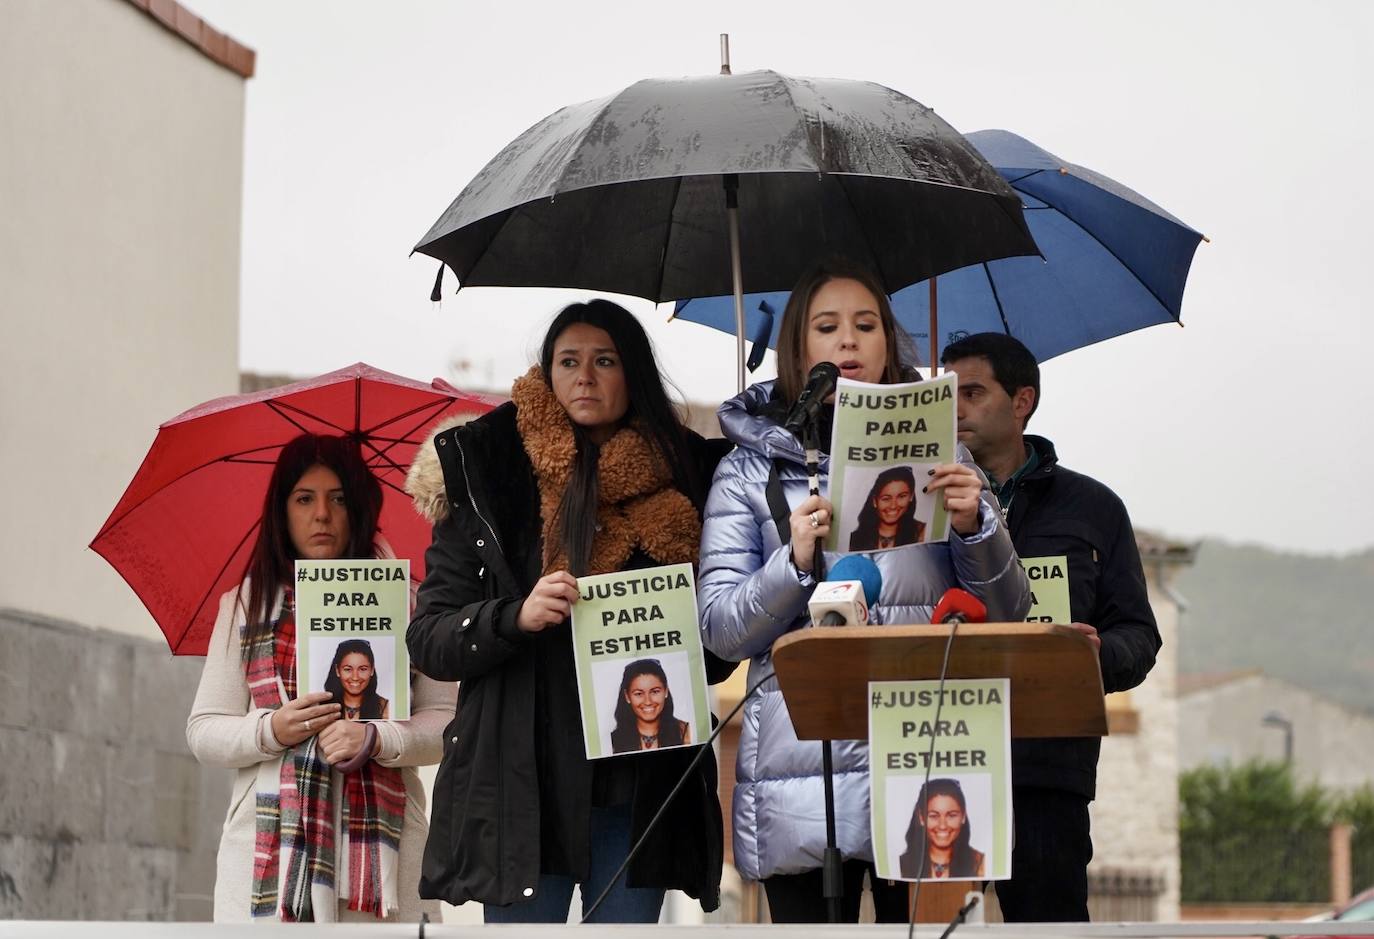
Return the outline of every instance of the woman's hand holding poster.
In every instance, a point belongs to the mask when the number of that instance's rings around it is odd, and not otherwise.
[[[948,539],[950,524],[941,496],[922,492],[930,472],[937,465],[956,461],[957,436],[957,374],[950,372],[930,381],[885,386],[839,379],[832,438],[829,496],[837,514],[825,547],[833,551],[874,551]]]
[[[409,559],[378,559],[374,560],[297,560],[295,587],[297,655],[297,685],[299,693],[329,691],[343,708],[343,718],[355,720],[407,720],[410,716],[409,658],[404,636],[410,617]]]
[[[875,863],[879,877],[906,880],[993,880],[1010,878],[1012,820],[1008,678],[945,680],[942,705],[938,680],[869,682],[870,804]]]
[[[579,597],[572,610],[572,634],[587,758],[591,759],[698,744],[711,732],[704,659],[698,623],[694,579],[690,563],[577,578]]]

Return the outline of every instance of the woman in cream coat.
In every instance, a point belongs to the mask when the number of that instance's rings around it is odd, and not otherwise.
[[[361,723],[340,720],[339,705],[322,692],[293,695],[295,671],[294,611],[289,592],[291,566],[295,559],[390,556],[375,529],[382,496],[353,444],[343,438],[303,435],[283,449],[269,485],[258,541],[243,584],[223,595],[187,731],[189,747],[200,762],[238,770],[218,850],[214,913],[215,921],[245,921],[255,918],[376,921],[380,917],[416,922],[422,912],[437,913],[437,903],[422,903],[418,895],[420,862],[427,831],[424,791],[415,767],[439,762],[444,726],[453,718],[456,688],[412,672],[412,718],[407,721],[375,721],[375,740]],[[334,822],[332,831],[316,831],[304,865],[317,876],[303,875],[291,903],[292,831],[287,824],[264,845],[259,821],[289,817],[288,805],[304,787],[277,783],[304,759],[318,768],[315,779],[327,785]],[[384,820],[362,837],[342,816],[351,786],[368,786],[363,801],[388,800],[400,821],[400,840],[394,839],[394,819]],[[351,781],[337,767],[351,762],[363,765]],[[372,856],[371,866],[358,867],[352,855]],[[386,784],[400,778],[405,801]],[[365,849],[349,852],[350,832]],[[360,755],[367,740],[373,741],[370,760]]]

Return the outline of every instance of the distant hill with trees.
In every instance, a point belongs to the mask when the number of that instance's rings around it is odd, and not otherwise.
[[[1279,552],[1262,547],[1204,540],[1194,565],[1183,569],[1174,587],[1189,602],[1181,624],[1179,663],[1181,673],[1214,672],[1255,668],[1346,704],[1374,714],[1374,548],[1350,555],[1328,556]]]

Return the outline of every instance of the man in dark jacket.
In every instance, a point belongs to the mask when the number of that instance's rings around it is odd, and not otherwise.
[[[1130,520],[1122,501],[1102,483],[1062,467],[1049,440],[1023,433],[1039,401],[1039,369],[1033,356],[1021,342],[1002,334],[983,332],[947,345],[941,360],[959,376],[958,436],[990,479],[1023,565],[1038,559],[1062,559],[1068,575],[1069,615],[1053,617],[1086,635],[1097,649],[1105,692],[1124,691],[1143,682],[1161,645]],[[997,883],[999,900],[1006,922],[1087,921],[1087,866],[1092,856],[1088,804],[1094,797],[1100,738],[1015,739],[1011,744],[1015,833],[1011,880]]]

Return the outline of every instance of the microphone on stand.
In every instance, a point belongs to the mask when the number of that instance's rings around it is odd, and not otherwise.
[[[882,578],[880,570],[871,559],[856,554],[840,558],[825,580],[816,586],[807,605],[814,625],[822,626],[863,625],[869,622],[869,605],[877,600],[881,592]]]
[[[954,624],[970,622],[978,623],[985,622],[987,618],[987,609],[984,603],[970,593],[960,588],[950,588],[943,594],[932,613],[931,622],[935,624]]]
[[[974,595],[960,588],[949,588],[941,597],[931,614],[931,624],[951,624],[951,629],[945,645],[936,698],[936,708],[933,722],[939,726],[944,702],[944,692],[952,647],[959,624],[985,622],[987,617],[987,606]],[[966,905],[961,908],[941,937],[946,937],[966,918],[977,902],[970,893],[966,898]],[[914,934],[914,924],[922,881],[918,880],[912,893],[909,912],[908,939]],[[937,735],[932,734],[926,754],[926,765],[923,786],[929,784],[934,761]]]
[[[827,577],[816,586],[808,603],[808,609],[814,624],[820,626],[861,625],[868,622],[868,603],[877,601],[881,590],[882,578],[877,565],[869,558],[859,555],[849,555],[840,559]],[[826,835],[826,845],[822,859],[822,895],[826,901],[828,918],[832,922],[839,922],[843,892],[842,857],[838,848],[834,787],[833,743],[827,739],[821,741]],[[817,559],[824,556],[818,543]]]
[[[834,392],[839,376],[839,368],[832,362],[821,362],[814,366],[808,374],[807,381],[802,391],[785,418],[784,428],[795,435],[800,436],[806,424],[815,419],[826,398]]]

